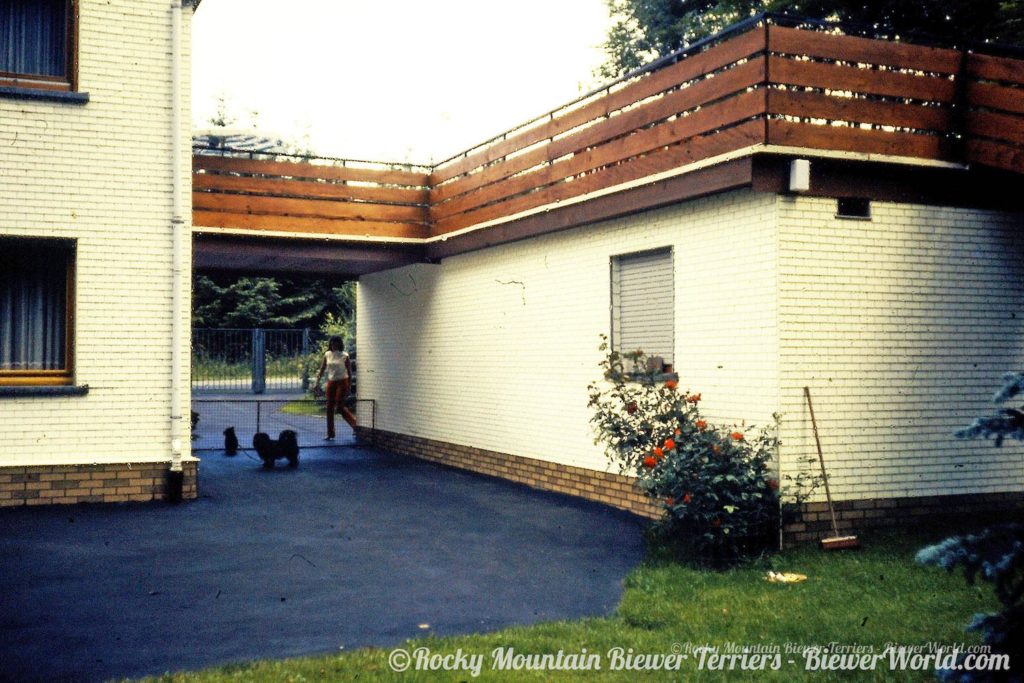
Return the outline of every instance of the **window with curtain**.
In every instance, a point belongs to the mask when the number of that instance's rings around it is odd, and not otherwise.
[[[71,287],[74,249],[73,243],[63,240],[29,240],[0,238],[0,384],[68,384],[71,378],[70,356],[71,332],[70,318],[71,304],[69,293]]]
[[[673,364],[674,334],[674,273],[671,248],[611,257],[612,344],[615,351],[626,353],[642,350],[647,356],[660,356],[666,365]]]
[[[73,59],[73,9],[71,0],[0,0],[0,82],[29,81],[28,85],[39,87],[58,87],[63,84],[69,87],[72,79],[71,66]]]

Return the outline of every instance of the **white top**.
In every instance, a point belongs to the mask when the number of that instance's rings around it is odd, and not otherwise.
[[[345,364],[348,359],[348,354],[344,352],[337,352],[329,350],[325,353],[326,363],[326,377],[327,381],[332,381],[341,380],[349,378],[349,374]]]

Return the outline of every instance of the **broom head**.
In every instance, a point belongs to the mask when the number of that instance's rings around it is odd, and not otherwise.
[[[820,548],[827,551],[854,548],[859,548],[860,544],[857,536],[838,536],[836,537],[824,538],[820,540]]]

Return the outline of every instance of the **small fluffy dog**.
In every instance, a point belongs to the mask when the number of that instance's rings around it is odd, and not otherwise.
[[[263,462],[264,469],[272,469],[276,459],[283,458],[287,459],[291,468],[297,467],[299,459],[299,449],[296,432],[292,430],[285,430],[280,433],[278,440],[273,440],[265,433],[257,433],[253,438],[253,447]]]
[[[238,452],[239,442],[233,426],[224,430],[224,450],[226,456],[235,456]]]

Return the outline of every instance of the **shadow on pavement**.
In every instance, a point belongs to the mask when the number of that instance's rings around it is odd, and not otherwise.
[[[339,446],[303,451],[300,468],[265,471],[246,453],[230,458],[217,451],[200,453],[200,500],[175,506],[163,503],[0,509],[0,678],[8,680],[93,680],[158,673],[254,659],[334,652],[370,645],[385,647],[423,633],[418,624],[430,624],[429,633],[443,635],[494,630],[507,625],[609,614],[620,600],[623,576],[642,558],[641,521],[602,506],[377,451]]]

